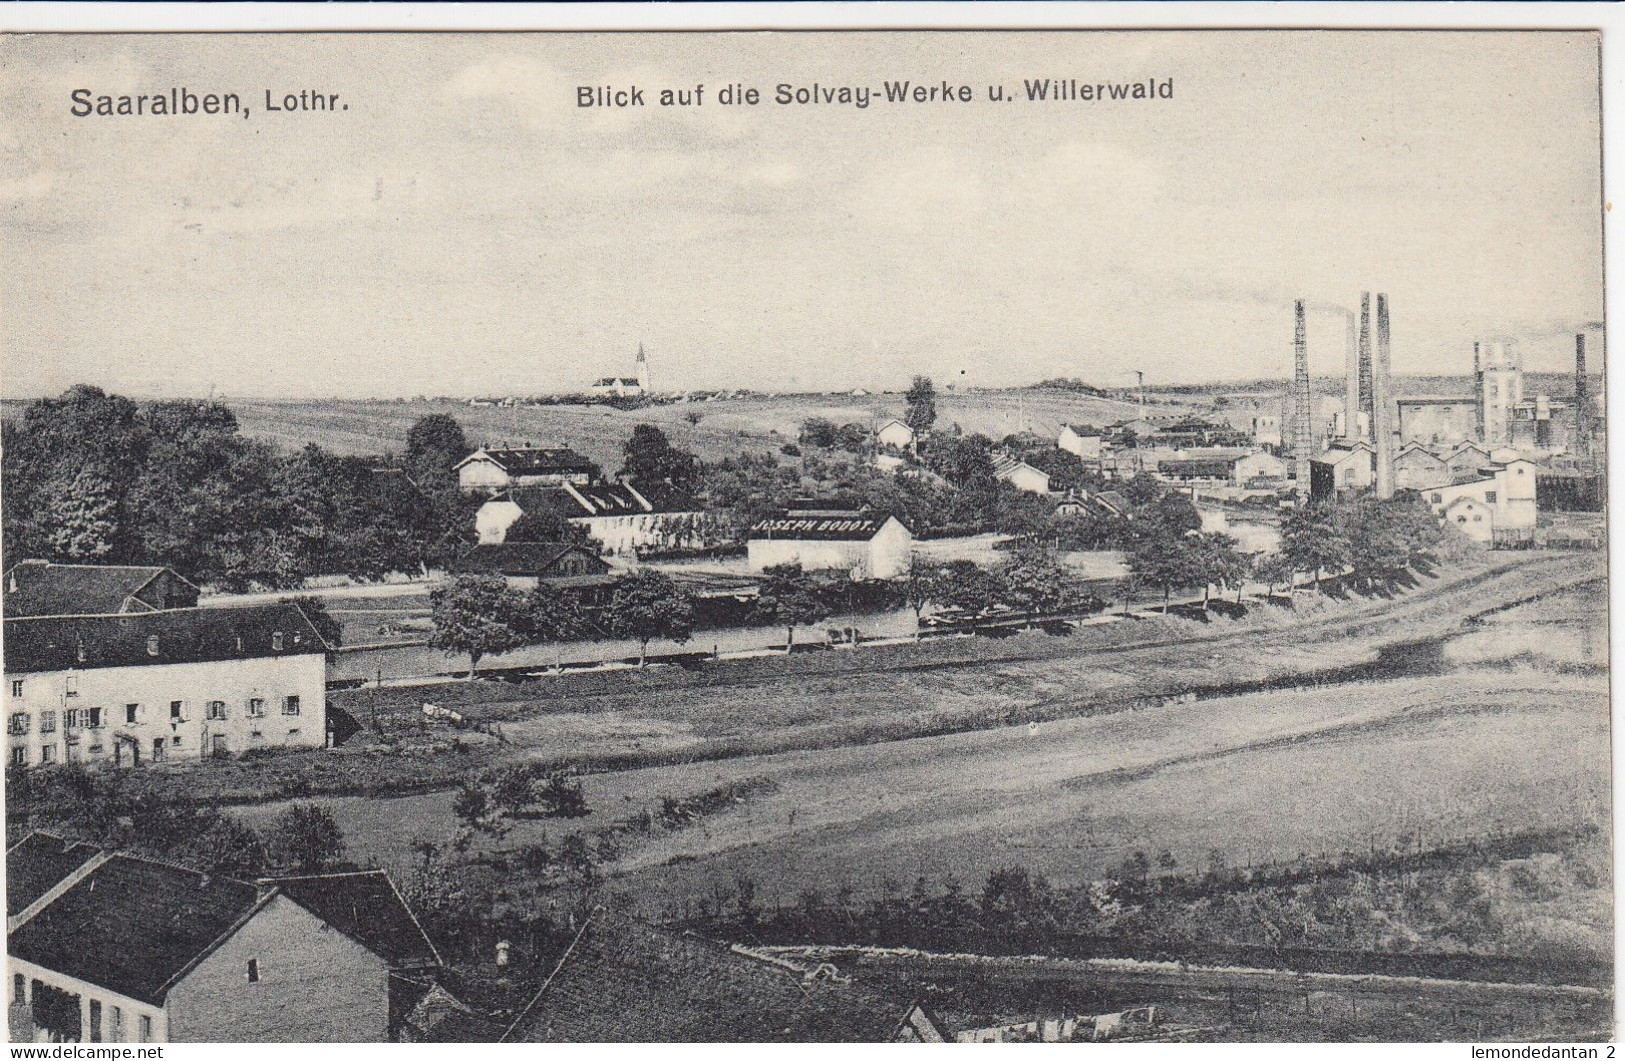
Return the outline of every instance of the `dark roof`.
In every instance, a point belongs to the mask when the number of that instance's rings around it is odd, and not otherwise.
[[[99,615],[120,613],[136,594],[166,572],[192,589],[191,585],[163,566],[124,566],[50,563],[31,560],[17,564],[5,573],[4,612],[6,617],[50,615]]]
[[[325,653],[325,643],[298,606],[287,603],[230,607],[213,607],[101,616],[56,616],[7,619],[4,624],[4,670],[11,673],[122,666],[139,666]],[[276,633],[282,633],[282,649],[275,648]],[[149,652],[149,638],[156,638],[156,652]]]
[[[115,855],[9,934],[8,951],[12,956],[154,1005],[161,1005],[172,980],[191,966],[257,908],[258,896],[254,885],[165,864]]]
[[[562,542],[505,542],[479,544],[457,560],[456,571],[468,573],[492,573],[513,576],[543,577],[564,556],[572,552],[577,552],[589,557],[600,574],[608,571],[609,565],[589,550],[577,544]]]
[[[380,869],[367,871],[270,878],[264,883],[273,884],[294,901],[337,930],[362,944],[386,961],[392,969],[417,968],[440,965],[440,957],[386,873]]]
[[[1237,458],[1202,458],[1200,459],[1181,459],[1163,460],[1158,463],[1159,472],[1165,474],[1226,478],[1231,474]]]
[[[1101,429],[1093,425],[1083,424],[1073,424],[1069,423],[1064,426],[1075,434],[1081,437],[1101,437],[1103,433]]]
[[[750,537],[756,539],[850,541],[867,541],[873,539],[890,517],[884,514],[858,514],[831,517],[821,516],[788,515],[759,521],[751,528]]]
[[[1428,405],[1453,406],[1467,406],[1476,404],[1476,399],[1471,396],[1401,396],[1394,399],[1396,404],[1417,406]]]
[[[857,985],[825,978],[807,978],[797,971],[732,951],[727,946],[689,935],[678,935],[641,922],[600,915],[587,923],[503,1041],[557,1042],[891,1042],[910,1008]]]
[[[514,476],[583,472],[597,473],[597,466],[587,458],[568,448],[519,447],[515,448],[482,448],[460,462],[458,467],[483,456],[490,459],[505,471]]]
[[[649,485],[621,483],[574,484],[568,489],[561,487],[521,487],[510,489],[505,496],[525,512],[549,508],[566,518],[585,518],[593,516],[657,513],[691,510],[694,506],[692,498],[668,484]]]
[[[17,914],[99,853],[100,849],[90,844],[68,840],[50,833],[36,831],[30,834],[6,853],[6,896],[8,916]]]

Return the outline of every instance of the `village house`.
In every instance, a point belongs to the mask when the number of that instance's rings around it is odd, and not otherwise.
[[[1311,460],[1310,496],[1315,499],[1328,498],[1349,492],[1370,489],[1375,479],[1375,453],[1373,448],[1363,440],[1353,441],[1338,439],[1326,451]]]
[[[7,851],[8,951],[11,977],[8,1022],[12,1042],[376,1042],[391,1038],[391,981],[398,971],[433,975],[441,961],[406,905],[381,871],[271,879],[251,883],[116,853],[37,831]]]
[[[810,1042],[944,1042],[948,1038],[931,1014],[919,1006],[893,1000],[841,974],[831,965],[802,965],[684,933],[668,932],[643,922],[598,912],[589,918],[499,1041],[517,1043],[693,1042],[731,1043]]]
[[[513,589],[532,590],[542,583],[589,598],[605,593],[614,585],[610,564],[590,549],[574,543],[558,542],[501,542],[476,545],[453,564],[453,572],[460,574],[501,574]]]
[[[1098,462],[1102,457],[1102,434],[1099,429],[1085,425],[1066,424],[1062,428],[1056,442],[1057,448],[1073,454],[1086,462]]]
[[[1282,485],[1286,477],[1286,466],[1280,458],[1263,451],[1239,452],[1232,451],[1207,453],[1197,452],[1158,460],[1155,475],[1160,480],[1171,484],[1217,488],[1232,487],[1238,489],[1276,489]]]
[[[47,615],[88,614],[103,615],[159,611],[197,606],[199,588],[165,566],[126,566],[54,563],[42,560],[24,560],[4,573],[4,615],[9,618]]]
[[[1254,445],[1278,454],[1283,444],[1281,417],[1273,414],[1261,414],[1251,418],[1251,432]]]
[[[1050,476],[1045,472],[1017,458],[1004,454],[999,454],[992,459],[994,477],[1000,481],[1009,483],[1017,489],[1026,492],[1040,494],[1048,494],[1050,487]]]
[[[454,466],[459,478],[459,488],[466,493],[494,493],[518,487],[533,486],[588,485],[599,477],[598,465],[567,447],[533,447],[528,445],[517,447],[481,447]]]
[[[1533,542],[1537,520],[1538,470],[1531,460],[1519,459],[1507,464],[1488,466],[1473,480],[1438,487],[1423,493],[1424,499],[1435,514],[1475,540],[1485,544],[1504,546],[1526,545]]]
[[[914,430],[899,419],[890,419],[875,430],[875,442],[880,446],[893,448],[901,451],[912,449],[917,439]]]
[[[1445,459],[1419,443],[1411,442],[1403,446],[1394,461],[1395,482],[1396,488],[1422,490],[1450,483],[1453,477],[1451,470]]]
[[[290,602],[236,607],[194,608],[102,615],[45,615],[5,619],[3,648],[8,720],[9,764],[19,767],[66,763],[136,766],[144,762],[232,755],[257,749],[322,747],[327,743],[326,644],[301,610]]]
[[[748,564],[753,573],[781,564],[799,564],[806,570],[844,570],[855,579],[886,579],[899,577],[909,569],[914,537],[908,527],[894,517],[857,510],[803,507],[793,508],[776,517],[763,520],[752,527],[747,544]]]
[[[1461,443],[1442,457],[1450,473],[1452,481],[1463,481],[1477,477],[1478,470],[1493,461],[1489,447],[1470,441]]]
[[[624,481],[618,483],[513,489],[483,504],[474,517],[480,544],[504,543],[509,528],[526,512],[549,510],[586,529],[603,550],[615,554],[631,554],[644,549],[708,544],[703,540],[693,540],[706,525],[706,519],[688,495],[667,485],[648,487]]]

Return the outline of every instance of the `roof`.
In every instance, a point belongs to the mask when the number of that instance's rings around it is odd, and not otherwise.
[[[1471,396],[1404,396],[1395,398],[1396,404],[1401,405],[1423,406],[1427,405],[1448,406],[1476,406],[1476,399]]]
[[[503,1041],[550,1042],[884,1042],[893,1040],[911,1009],[842,978],[807,977],[798,970],[733,951],[726,946],[688,934],[679,935],[641,922],[598,915],[589,920],[505,1036]]]
[[[283,893],[329,925],[358,942],[388,962],[392,969],[429,967],[441,964],[440,956],[386,873],[381,870],[269,878],[264,882],[277,886]]]
[[[891,517],[885,514],[857,514],[841,516],[787,515],[760,521],[751,528],[750,537],[756,539],[847,541],[867,541],[873,539]]]
[[[547,448],[543,447],[491,448],[482,447],[458,463],[457,468],[478,460],[489,460],[510,474],[516,476],[583,472],[596,473],[598,467],[584,456],[566,447]]]
[[[7,617],[54,615],[116,614],[124,610],[128,600],[166,572],[187,585],[192,585],[162,566],[126,566],[52,563],[30,560],[20,563],[7,570],[5,577],[4,612]]]
[[[640,382],[637,378],[623,377],[605,377],[596,381],[592,386],[599,387],[632,386],[641,386]]]
[[[1063,426],[1063,430],[1070,430],[1072,433],[1081,437],[1100,437],[1102,433],[1101,429],[1092,425],[1088,425],[1072,424],[1068,423]]]
[[[1240,458],[1203,458],[1199,459],[1176,459],[1159,461],[1158,472],[1164,474],[1225,478],[1231,475],[1234,466]]]
[[[326,644],[300,609],[292,603],[196,608],[116,615],[26,617],[4,620],[4,672],[15,673],[125,666],[140,666],[326,653]]]
[[[1092,496],[1092,500],[1119,515],[1128,513],[1132,507],[1125,497],[1117,491],[1102,491]]]
[[[524,512],[551,509],[566,518],[587,518],[595,516],[694,511],[694,498],[670,484],[609,483],[591,485],[573,484],[569,487],[520,487],[509,490],[505,496]]]
[[[993,474],[1000,479],[1008,479],[1024,468],[1043,476],[1047,481],[1049,477],[1047,473],[1007,454],[999,454],[992,459],[992,466]]]
[[[589,557],[600,569],[600,573],[608,570],[608,564],[589,550],[575,543],[561,542],[504,542],[478,544],[456,561],[455,568],[460,573],[491,573],[512,576],[541,577],[563,557],[573,551]]]
[[[161,863],[116,854],[7,935],[9,955],[160,1007],[171,984],[256,910],[261,900],[254,885]],[[10,872],[17,857],[13,852],[7,860]]]
[[[19,913],[100,852],[99,848],[87,843],[68,840],[50,833],[38,831],[29,834],[6,853],[6,899],[8,916]]]

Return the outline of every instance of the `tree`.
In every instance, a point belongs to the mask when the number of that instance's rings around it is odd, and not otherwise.
[[[221,813],[209,825],[187,842],[181,852],[181,858],[188,864],[209,873],[244,879],[252,879],[265,873],[269,860],[265,842],[255,829]]]
[[[1199,567],[1199,560],[1189,536],[1174,531],[1165,526],[1157,526],[1128,557],[1128,566],[1134,578],[1141,583],[1162,589],[1164,594],[1163,613],[1167,614],[1173,589],[1193,586],[1204,576]]]
[[[1030,548],[1019,551],[1001,573],[1006,602],[1029,616],[1071,610],[1096,610],[1103,603],[1078,587],[1075,574],[1056,561],[1052,554],[1044,550]]]
[[[449,474],[454,466],[472,451],[459,421],[447,414],[437,413],[419,417],[407,431],[405,459],[410,467],[421,472]]]
[[[1185,536],[1183,540],[1188,556],[1191,572],[1203,587],[1204,592],[1203,609],[1207,611],[1213,583],[1228,586],[1242,581],[1250,569],[1250,562],[1247,556],[1239,551],[1234,538],[1221,532],[1201,532]]]
[[[582,545],[597,551],[597,544],[586,526],[571,521],[548,504],[536,504],[524,512],[508,528],[504,536],[505,542],[564,542]]]
[[[1281,554],[1271,554],[1257,558],[1254,564],[1253,577],[1265,583],[1267,588],[1267,596],[1273,596],[1276,585],[1285,585],[1290,587],[1293,582],[1295,573],[1293,565]]]
[[[971,560],[957,559],[937,570],[935,578],[935,600],[952,608],[974,613],[984,613],[1003,601],[1006,591],[1003,581],[998,575],[980,567]]]
[[[911,554],[907,566],[897,582],[904,600],[915,611],[917,628],[921,620],[924,607],[937,599],[939,571],[926,563],[918,556]]]
[[[494,836],[500,836],[506,833],[508,827],[500,821],[496,800],[493,795],[491,788],[473,779],[466,779],[460,784],[452,805],[453,812],[468,830],[485,833]]]
[[[693,607],[688,594],[669,577],[659,572],[645,569],[623,579],[617,584],[607,611],[608,623],[612,636],[636,640],[640,645],[639,666],[645,666],[648,643],[658,636],[681,643],[688,640],[693,628]]]
[[[832,611],[818,593],[816,584],[804,572],[799,562],[769,566],[764,571],[753,613],[764,619],[775,621],[786,627],[787,635],[786,653],[793,651],[794,628],[798,625],[811,625],[828,617]]]
[[[838,428],[832,421],[821,417],[812,417],[803,421],[799,435],[799,442],[804,447],[831,449],[836,446],[838,439]]]
[[[430,646],[448,652],[469,654],[470,660],[469,678],[475,677],[479,660],[486,655],[510,651],[531,642],[533,610],[525,595],[511,589],[501,575],[463,574],[438,584],[431,589],[430,596],[434,629],[429,641]]]
[[[73,561],[107,560],[114,551],[121,530],[118,511],[119,503],[110,478],[90,468],[84,468],[58,490],[45,507],[46,543],[54,558]]]
[[[928,433],[935,422],[937,415],[935,403],[936,395],[933,382],[927,376],[915,375],[905,396],[906,406],[904,421],[915,433],[917,438]]]
[[[269,846],[273,859],[280,868],[300,872],[319,872],[342,862],[345,856],[345,844],[343,834],[333,816],[324,808],[305,803],[295,803],[274,820],[270,834]]]
[[[1341,571],[1349,562],[1353,546],[1344,527],[1334,516],[1333,506],[1325,504],[1312,504],[1289,513],[1283,520],[1281,554],[1297,570],[1313,572],[1315,588],[1319,589],[1323,570]]]
[[[693,454],[672,446],[663,431],[649,424],[637,424],[622,449],[624,460],[622,475],[635,481],[650,482],[668,481],[677,486],[686,488],[693,483],[699,472],[699,463]]]

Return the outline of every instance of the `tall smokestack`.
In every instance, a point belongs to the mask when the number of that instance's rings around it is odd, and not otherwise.
[[[1583,456],[1589,455],[1590,445],[1587,404],[1586,341],[1584,333],[1576,333],[1575,340],[1575,439],[1573,450],[1577,454]]]
[[[1370,292],[1363,292],[1361,298],[1358,343],[1358,402],[1355,415],[1356,430],[1366,437],[1371,437],[1372,417],[1372,356],[1371,343]],[[1363,430],[1359,428],[1359,416],[1364,413],[1366,426]]]
[[[1473,363],[1475,387],[1475,441],[1483,442],[1485,438],[1485,406],[1484,377],[1480,342],[1474,342],[1473,347]]]
[[[1346,321],[1345,382],[1344,421],[1342,435],[1344,439],[1353,440],[1360,438],[1358,411],[1360,402],[1360,389],[1359,384],[1360,366],[1357,341],[1357,324],[1355,312],[1345,311]]]
[[[1296,470],[1299,504],[1307,503],[1309,492],[1313,430],[1311,420],[1311,401],[1306,332],[1305,305],[1302,299],[1294,301],[1294,366],[1292,444]]]
[[[1373,375],[1373,398],[1372,429],[1376,453],[1376,492],[1379,499],[1392,498],[1395,489],[1393,464],[1394,408],[1391,391],[1391,354],[1389,309],[1386,293],[1378,293],[1376,310],[1377,320],[1377,347]]]

